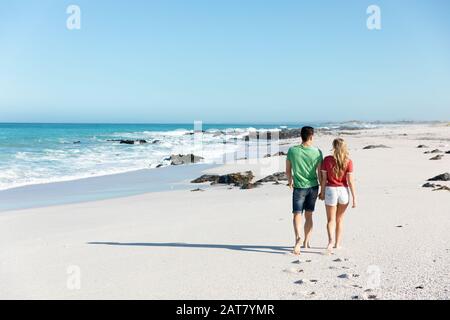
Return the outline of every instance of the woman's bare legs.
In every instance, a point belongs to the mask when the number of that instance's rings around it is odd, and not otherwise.
[[[343,230],[343,220],[345,212],[348,206],[348,204],[339,204],[337,205],[336,216],[336,235],[335,248],[339,250],[342,246],[341,247],[341,242]]]
[[[337,207],[335,206],[330,206],[326,205],[327,221],[327,229],[329,241],[327,248],[329,250],[333,249],[334,243],[335,234],[336,226],[336,217]]]

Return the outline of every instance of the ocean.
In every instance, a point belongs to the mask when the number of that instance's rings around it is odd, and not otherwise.
[[[163,160],[172,154],[183,154],[193,152],[194,145],[192,133],[194,128],[194,124],[17,124],[0,124],[0,190],[35,184],[74,180],[83,178],[107,175],[143,169],[154,168],[159,165],[165,164]],[[223,144],[225,140],[238,139],[244,135],[250,130],[263,128],[274,129],[280,127],[276,125],[241,125],[223,124],[217,125],[207,124],[202,127],[206,132],[203,138],[203,156],[206,162],[212,162],[225,152],[232,151],[236,147],[233,143]],[[149,143],[128,145],[115,140],[145,140]]]
[[[169,164],[163,160],[172,154],[196,153],[196,146],[193,139],[194,124],[37,124],[26,124],[2,123],[0,127],[0,191],[23,186],[81,179],[115,174],[144,169],[149,169]],[[276,130],[287,127],[293,128],[301,125],[270,124],[203,124],[202,128],[205,132],[202,142],[202,154],[205,163],[213,163],[226,153],[235,151],[244,135],[253,130],[264,129]],[[126,144],[120,143],[120,139],[127,140],[144,140],[148,143]],[[322,127],[330,125],[322,123],[314,125]]]

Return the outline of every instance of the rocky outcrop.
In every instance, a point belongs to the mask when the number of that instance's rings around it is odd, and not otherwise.
[[[379,144],[381,145],[369,145],[363,148],[365,150],[380,148],[391,148],[385,145]]]
[[[251,189],[255,187],[260,184],[258,182],[252,183],[254,176],[250,170],[245,172],[232,173],[223,175],[212,175],[206,174],[199,177],[191,181],[191,183],[204,183],[209,182],[212,184],[222,184],[233,185],[241,188],[242,189]]]
[[[287,153],[283,151],[280,151],[272,155],[275,156],[286,156],[287,154]]]
[[[136,144],[144,144],[149,143],[146,140],[142,139],[135,140],[121,139],[111,139],[106,141],[111,142],[119,142],[121,144],[133,145]]]
[[[298,129],[284,129],[279,132],[279,139],[288,139],[297,138],[301,138],[301,128],[296,128]]]
[[[253,189],[259,186],[261,184],[257,182],[255,183],[246,183],[241,186],[240,189]]]
[[[207,183],[205,182],[217,183],[219,180],[220,176],[218,175],[213,175],[205,174],[191,181],[191,183]]]
[[[450,188],[448,186],[437,184],[427,182],[421,187],[428,188],[433,188],[432,192],[433,191],[450,191]]]
[[[436,184],[430,183],[428,182],[423,185],[421,186],[424,188],[435,188],[436,186]]]
[[[281,151],[278,152],[273,154],[274,155],[268,154],[267,154],[263,157],[266,158],[278,156],[286,156],[287,154],[285,152]]]
[[[257,181],[257,183],[273,182],[286,181],[288,180],[285,172],[277,172],[279,173],[275,173]]]
[[[437,188],[431,191],[450,191],[450,187],[446,186],[437,186]]]
[[[431,151],[423,152],[426,154],[431,154],[442,153],[444,152],[438,149],[435,149]]]
[[[172,155],[168,158],[164,159],[165,161],[169,161],[171,165],[179,165],[188,164],[197,163],[203,160],[205,158],[191,154],[187,154],[185,155],[179,154],[177,155]]]
[[[217,183],[222,184],[231,184],[237,186],[243,186],[243,185],[251,183],[254,177],[252,171],[245,171],[247,172],[239,173],[232,173],[224,175],[221,175],[218,180]]]
[[[445,173],[441,174],[427,180],[428,181],[450,181],[450,173]]]

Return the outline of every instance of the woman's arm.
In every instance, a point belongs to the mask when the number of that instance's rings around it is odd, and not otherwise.
[[[293,186],[292,171],[291,162],[288,160],[286,160],[286,174],[288,181],[288,185],[292,190]]]
[[[348,173],[347,174],[347,179],[349,187],[351,192],[353,204],[352,203],[352,208],[356,208],[357,203],[356,198],[356,193],[354,179],[353,174],[354,173],[350,172]]]

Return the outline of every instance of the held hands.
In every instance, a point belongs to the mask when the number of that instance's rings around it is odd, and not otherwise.
[[[323,190],[321,190],[319,194],[319,199],[323,201],[325,199],[325,195]]]
[[[357,202],[355,198],[353,198],[352,203],[352,208],[356,208],[357,206]]]
[[[288,187],[291,189],[293,189],[293,181],[294,180],[290,179],[288,181]]]

